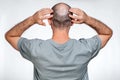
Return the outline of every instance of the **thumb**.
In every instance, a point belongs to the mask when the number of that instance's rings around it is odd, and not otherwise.
[[[38,23],[39,25],[46,26],[46,25],[43,21],[39,20]]]
[[[46,25],[43,21],[41,25],[46,26]]]

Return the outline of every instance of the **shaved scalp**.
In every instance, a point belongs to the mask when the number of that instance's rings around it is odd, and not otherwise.
[[[68,4],[64,3],[59,3],[55,5],[52,7],[53,12],[53,16],[52,21],[53,21],[53,25],[58,28],[63,28],[70,27],[72,25],[71,18],[70,19],[69,14],[71,14],[69,11],[70,7],[71,8]]]

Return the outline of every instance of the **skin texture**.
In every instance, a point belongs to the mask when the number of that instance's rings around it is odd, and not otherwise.
[[[80,24],[85,23],[86,24],[95,30],[98,34],[98,35],[100,38],[102,42],[101,47],[102,49],[104,47],[111,37],[113,32],[112,31],[107,25],[96,19],[87,15],[85,12],[80,9],[76,8],[70,8],[72,9],[68,10],[74,14],[76,14],[76,16],[70,15],[68,15],[72,18],[72,22],[76,24]]]
[[[69,16],[70,13],[69,10],[71,7],[68,5],[64,3],[60,3],[56,4],[56,5],[52,7],[53,13],[54,11],[52,21],[54,26],[57,28],[62,29],[68,27],[72,25],[71,18]]]
[[[33,15],[29,17],[23,21],[14,26],[13,28],[8,31],[5,35],[6,40],[17,50],[18,50],[17,43],[18,45],[18,40],[19,40],[23,32],[33,25],[36,24],[42,25],[45,26],[45,23],[43,22],[44,18],[45,20],[46,18],[51,26],[53,33],[52,39],[56,42],[60,44],[62,44],[69,40],[70,39],[69,36],[69,30],[71,26],[72,25],[68,26],[65,26],[65,27],[61,29],[61,28],[58,27],[60,26],[55,26],[52,19],[54,15],[50,15],[47,14],[52,14],[55,12],[53,10],[48,8],[43,8],[45,9],[42,9],[38,11]],[[82,10],[78,8],[71,8],[67,11],[74,13],[72,14],[76,14],[76,16],[69,14],[69,16],[71,19],[72,24],[85,24],[89,26],[95,30],[98,34],[98,35],[100,38],[102,42],[101,47],[102,48],[104,47],[111,37],[112,35],[112,30],[106,25],[100,21],[94,18],[89,16]],[[65,4],[64,4],[60,6],[59,7],[58,9],[62,7],[64,9]],[[48,15],[49,16],[45,16],[47,15]]]
[[[52,17],[52,15],[48,16],[45,15],[52,13],[54,11],[48,8],[43,8],[45,9],[42,9],[38,11],[32,16],[28,17],[28,18],[21,22],[16,25],[5,34],[5,37],[8,42],[17,50],[18,50],[17,44],[19,39],[20,39],[21,36],[24,31],[30,27],[35,24],[37,24],[45,26],[45,23],[43,21],[44,19],[48,19]]]

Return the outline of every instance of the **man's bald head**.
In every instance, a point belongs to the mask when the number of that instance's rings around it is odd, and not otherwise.
[[[52,20],[55,27],[60,28],[70,27],[72,25],[71,18],[69,16],[70,13],[69,10],[71,7],[68,5],[64,3],[59,3],[55,5],[52,7],[53,12],[53,16]]]

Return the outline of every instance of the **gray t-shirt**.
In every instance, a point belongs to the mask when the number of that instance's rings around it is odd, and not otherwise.
[[[20,52],[22,56],[32,62],[34,66],[34,80],[90,80],[88,79],[87,66],[88,64],[91,59],[96,56],[100,49],[101,45],[101,41],[99,37],[98,36],[94,36],[94,37],[87,39],[78,39],[80,40],[73,39],[69,39],[66,43],[62,44],[59,44],[55,42],[51,39],[45,40],[37,39],[33,39],[29,40],[25,38],[20,38],[19,42],[18,43],[18,47]]]

